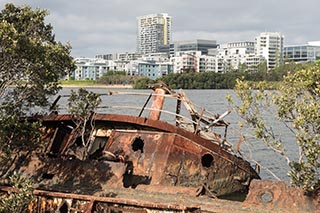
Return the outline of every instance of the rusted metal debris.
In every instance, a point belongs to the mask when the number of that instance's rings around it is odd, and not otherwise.
[[[41,150],[35,150],[29,158],[18,161],[23,163],[16,166],[15,170],[33,179],[38,189],[74,194],[84,194],[88,196],[94,196],[95,201],[106,193],[112,188],[117,189],[140,189],[139,192],[162,188],[169,194],[176,191],[190,194],[203,195],[214,197],[247,190],[252,179],[259,179],[259,176],[249,163],[232,152],[232,147],[226,140],[226,135],[223,137],[211,131],[212,127],[221,126],[227,128],[228,124],[222,120],[229,112],[227,112],[220,116],[208,116],[203,109],[199,114],[188,98],[183,93],[175,94],[162,85],[155,87],[154,99],[148,118],[137,116],[92,113],[91,125],[86,125],[86,132],[81,132],[70,114],[64,114],[52,113],[46,116],[30,119],[41,119],[43,126],[43,143],[45,147]],[[176,118],[176,123],[172,124],[159,120],[165,98],[170,96],[177,99]],[[185,125],[185,118],[179,114],[182,102],[191,114],[191,125]],[[54,197],[54,194],[48,192],[34,191],[42,196]],[[84,147],[82,141],[84,137],[90,146]],[[87,200],[87,209],[94,204]],[[142,110],[147,110],[145,103]],[[197,209],[192,205],[192,209]]]
[[[110,189],[103,195],[97,196],[60,192],[55,192],[43,190],[34,190],[35,199],[28,205],[28,212],[109,212],[177,212],[182,212],[186,213],[191,212],[214,212],[227,213],[231,212],[244,213],[252,212],[267,213],[272,212],[291,213],[306,212],[315,213],[319,212],[319,199],[304,196],[301,191],[289,187],[282,183],[275,183],[268,181],[253,180],[249,195],[244,202],[232,201],[217,199],[210,199],[204,196],[197,197],[194,193],[189,194],[190,188],[172,187],[150,187],[146,185],[140,185],[135,189]],[[18,192],[15,188],[0,186],[0,192],[13,193]],[[269,196],[268,193],[272,193],[274,196]]]
[[[305,191],[299,188],[290,187],[286,183],[282,182],[275,182],[264,180],[258,180],[260,181],[253,180],[250,185],[249,193],[243,205],[246,206],[253,206],[259,208],[265,209],[270,212],[279,211],[282,209],[284,209],[289,212],[320,212],[320,198],[318,193],[317,197],[313,196],[306,196]]]
[[[148,208],[148,212],[152,211],[169,211],[169,210],[177,212],[200,212],[200,207],[190,204],[187,206],[183,204],[178,204],[173,202],[163,203],[155,202],[148,199],[144,200],[140,199],[134,199],[110,197],[95,196],[70,193],[57,192],[53,192],[44,190],[34,190],[33,193],[36,197],[30,204],[28,207],[29,212],[55,212],[58,210],[69,210],[61,212],[101,212],[101,210],[107,212],[113,210],[120,210],[123,212],[147,212]],[[16,192],[18,191],[10,187],[0,186],[0,191],[9,192]]]

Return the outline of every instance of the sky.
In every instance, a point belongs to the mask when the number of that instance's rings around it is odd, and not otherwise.
[[[49,14],[45,22],[52,24],[56,40],[64,43],[68,42],[72,45],[72,57],[93,57],[99,54],[130,52],[136,52],[137,30],[137,17],[155,13],[168,13],[172,18],[172,41],[198,39],[209,39],[216,40],[218,44],[240,41],[251,41],[262,32],[280,32],[285,36],[284,45],[305,44],[309,41],[320,41],[320,10],[320,0],[306,0],[302,1],[286,0],[173,0],[14,0],[10,1],[0,0],[0,11],[6,3],[12,3],[19,6],[24,5],[48,10]]]

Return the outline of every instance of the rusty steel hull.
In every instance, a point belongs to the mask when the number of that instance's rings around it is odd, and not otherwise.
[[[92,195],[101,195],[107,193],[109,188],[138,188],[144,185],[150,188],[173,186],[192,189],[196,195],[205,194],[212,196],[220,196],[247,189],[251,180],[260,176],[251,168],[248,162],[230,153],[219,145],[190,132],[165,122],[140,117],[111,114],[95,114],[93,128],[89,137],[92,142],[89,153],[89,157],[85,159],[78,155],[82,153],[80,135],[74,132],[74,124],[70,115],[60,115],[52,114],[42,118],[44,137],[44,148],[36,153],[20,167],[20,172],[28,174],[35,179],[40,189]],[[98,157],[95,156],[98,151],[100,153]]]

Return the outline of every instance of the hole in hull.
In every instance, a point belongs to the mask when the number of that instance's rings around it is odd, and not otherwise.
[[[135,138],[135,139],[132,144],[132,150],[136,152],[136,151],[140,150],[141,152],[142,153],[143,153],[144,143],[144,141],[139,137]]]
[[[214,159],[212,155],[210,154],[207,154],[203,155],[201,159],[201,163],[203,167],[207,168],[211,167],[213,163],[213,159]]]

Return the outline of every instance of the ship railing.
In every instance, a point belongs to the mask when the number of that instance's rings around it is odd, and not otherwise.
[[[227,130],[229,123],[224,122],[223,118],[229,114],[231,110],[226,110],[226,112],[221,115],[216,115],[202,107],[195,104],[180,90],[180,93],[164,94],[160,94],[140,92],[132,92],[114,91],[110,91],[106,93],[99,93],[98,95],[101,97],[105,96],[126,95],[144,96],[148,97],[146,101],[143,106],[115,105],[104,105],[102,104],[97,107],[97,111],[103,109],[125,109],[140,111],[138,116],[141,117],[144,111],[157,111],[161,113],[175,117],[175,125],[183,128],[195,134],[200,134],[209,140],[210,138],[214,141],[218,141],[221,145],[222,144],[229,147],[233,146],[226,140],[227,134]],[[151,107],[147,107],[148,103],[151,98],[156,96],[160,97],[164,97],[166,99],[172,99],[176,101],[176,110],[175,112],[164,109],[156,109]],[[213,137],[211,133],[210,129],[218,126],[224,126],[225,128],[223,135],[223,137]],[[54,102],[50,109],[62,110],[66,110],[66,108],[60,107],[56,107],[58,101],[62,98],[67,98],[71,95],[60,95]],[[181,102],[185,107],[185,108],[189,113],[189,115],[181,115]],[[186,116],[192,116],[190,118]]]
[[[141,116],[143,111],[152,111],[150,110],[158,111],[162,113],[171,115],[175,116],[176,125],[178,126],[180,122],[187,122],[193,125],[198,125],[199,130],[205,131],[209,130],[209,128],[217,126],[227,126],[230,124],[223,121],[223,118],[230,113],[229,109],[224,113],[222,115],[218,115],[211,112],[202,107],[199,106],[190,101],[184,93],[166,94],[143,93],[141,92],[119,92],[110,91],[107,93],[98,94],[101,98],[102,96],[123,95],[131,95],[148,96],[147,102],[145,103],[143,107],[139,106],[121,105],[104,105],[102,104],[97,107],[97,109],[125,109],[140,110],[139,116]],[[177,101],[176,108],[176,112],[171,111],[162,109],[157,109],[146,107],[150,98],[155,96],[161,96],[167,99],[174,99]],[[62,98],[67,98],[71,95],[59,95],[54,102],[50,108],[50,111],[54,109],[58,111],[67,110],[67,107],[57,107],[58,101]],[[181,108],[181,104],[182,102],[192,118],[189,118],[181,114],[180,115]],[[202,122],[206,125],[201,125]],[[197,111],[201,111],[200,113]],[[180,109],[177,108],[180,107]]]

